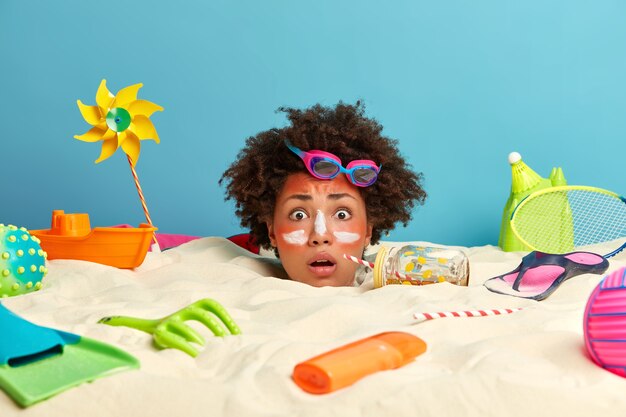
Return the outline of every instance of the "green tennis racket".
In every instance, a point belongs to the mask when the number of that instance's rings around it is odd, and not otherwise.
[[[534,250],[554,254],[565,253],[585,246],[615,241],[614,249],[602,256],[608,258],[622,251],[626,245],[626,199],[618,194],[599,188],[584,186],[559,186],[548,188],[532,193],[520,202],[512,213],[510,221],[513,233],[525,244]]]

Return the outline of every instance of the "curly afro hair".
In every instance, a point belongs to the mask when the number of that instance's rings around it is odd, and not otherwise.
[[[295,156],[284,143],[285,138],[298,148],[305,150],[322,150],[338,156],[344,163],[360,159],[370,159],[382,166],[377,181],[369,187],[358,187],[365,201],[368,221],[373,227],[371,244],[378,243],[382,234],[394,229],[396,223],[401,222],[405,227],[411,219],[412,208],[417,204],[423,204],[427,194],[422,188],[422,174],[413,172],[399,153],[396,140],[381,135],[382,127],[377,121],[364,116],[364,106],[358,101],[354,106],[340,102],[333,108],[325,107],[318,104],[304,110],[282,107],[277,110],[286,114],[291,124],[283,128],[267,130],[248,138],[236,161],[220,177],[219,184],[226,183],[226,200],[233,199],[236,203],[236,214],[240,217],[242,227],[250,229],[251,239],[266,250],[271,247],[266,221],[272,219],[277,197],[289,175],[300,172],[308,172],[301,159]]]

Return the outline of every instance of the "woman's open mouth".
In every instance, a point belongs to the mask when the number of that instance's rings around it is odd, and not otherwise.
[[[316,275],[320,277],[325,277],[331,275],[335,272],[336,268],[336,263],[335,259],[331,256],[327,254],[318,254],[309,261],[308,264],[309,269]]]

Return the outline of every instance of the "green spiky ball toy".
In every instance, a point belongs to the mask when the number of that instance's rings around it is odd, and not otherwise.
[[[47,254],[42,250],[39,239],[30,235],[27,229],[9,225],[0,224],[0,297],[6,297],[24,294],[41,289],[42,285],[41,281],[48,271],[45,265]]]

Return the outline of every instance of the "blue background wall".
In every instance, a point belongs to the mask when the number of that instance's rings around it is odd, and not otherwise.
[[[623,1],[528,0],[406,1],[320,0],[314,1],[266,0],[158,2],[146,1],[0,1],[0,222],[35,228],[48,228],[52,209],[90,213],[92,226],[143,222],[143,216],[126,159],[121,151],[101,164],[93,165],[101,146],[72,139],[88,130],[76,106],[76,99],[95,105],[95,92],[102,77],[114,93],[127,85],[144,82],[140,97],[161,104],[166,110],[151,116],[163,142],[144,141],[137,169],[153,220],[162,232],[225,236],[241,232],[231,203],[225,203],[217,180],[250,135],[286,122],[275,110],[282,105],[302,107],[363,99],[367,114],[383,123],[387,135],[400,140],[402,152],[414,167],[425,174],[428,203],[415,211],[413,223],[390,234],[393,240],[417,239],[457,245],[496,244],[500,218],[511,184],[507,154],[516,149],[537,172],[546,177],[552,166],[562,166],[570,184],[594,185],[625,194],[624,163],[626,128],[626,5]]]

